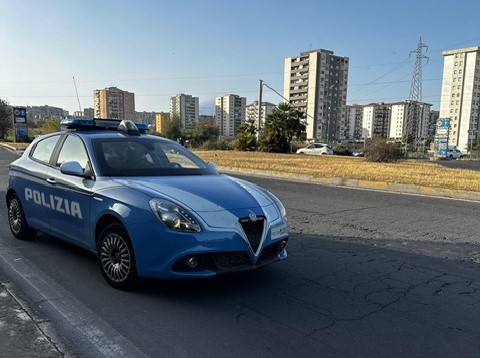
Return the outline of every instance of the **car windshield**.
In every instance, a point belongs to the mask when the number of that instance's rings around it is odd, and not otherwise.
[[[204,161],[180,145],[174,142],[162,140],[156,138],[134,137],[126,138],[109,138],[95,139],[92,141],[102,176],[153,176],[176,175],[190,175],[213,174],[215,171],[208,167]]]

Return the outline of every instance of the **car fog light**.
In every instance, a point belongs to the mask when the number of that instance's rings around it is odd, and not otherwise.
[[[280,250],[286,249],[285,248],[287,244],[288,243],[284,240],[285,241],[281,241],[280,246]]]
[[[188,259],[187,257],[186,263],[187,267],[191,268],[192,269],[196,268],[198,265],[198,259],[195,257],[189,257]]]

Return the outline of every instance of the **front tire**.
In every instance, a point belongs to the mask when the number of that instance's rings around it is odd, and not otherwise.
[[[26,220],[22,205],[19,198],[17,194],[12,194],[9,199],[8,204],[8,218],[10,229],[15,238],[22,240],[27,240],[31,239],[36,235],[36,231],[30,228]]]
[[[105,227],[101,233],[98,240],[97,249],[98,262],[103,276],[110,285],[115,288],[125,290],[129,290],[135,287],[138,281],[136,266],[136,262],[132,244],[127,232],[121,224],[114,223]]]

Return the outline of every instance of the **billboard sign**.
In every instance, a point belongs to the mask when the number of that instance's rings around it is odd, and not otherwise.
[[[29,140],[28,139],[27,114],[27,111],[25,107],[13,107],[13,122],[15,138],[15,141],[20,142]]]
[[[434,150],[435,156],[445,158],[447,154],[448,145],[450,128],[450,118],[440,118],[437,122],[436,130],[435,135]]]

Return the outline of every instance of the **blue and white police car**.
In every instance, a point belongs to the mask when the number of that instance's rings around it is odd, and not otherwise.
[[[284,206],[273,194],[249,182],[218,173],[213,163],[207,163],[174,141],[146,134],[146,126],[128,121],[71,119],[62,120],[63,131],[36,138],[19,159],[10,164],[6,197],[9,225],[14,236],[19,239],[30,239],[39,231],[60,238],[95,253],[102,273],[107,282],[115,288],[131,289],[140,278],[205,278],[228,272],[254,269],[287,257],[288,224]]]

